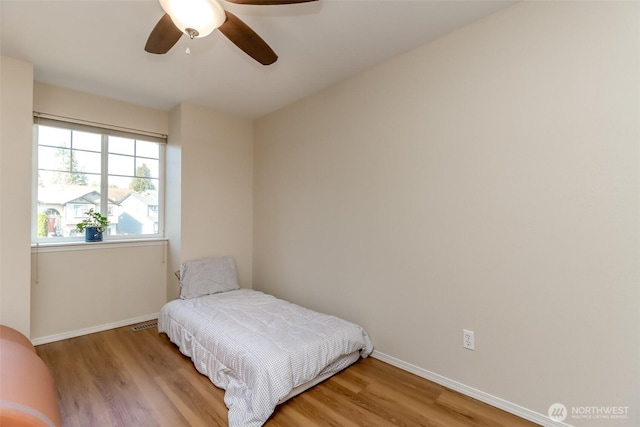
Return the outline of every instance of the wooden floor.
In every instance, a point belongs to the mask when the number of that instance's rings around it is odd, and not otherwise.
[[[52,371],[57,386],[59,406],[64,426],[92,427],[109,426],[135,427],[158,426],[227,426],[227,410],[223,401],[223,391],[217,388],[204,376],[197,372],[190,361],[155,327],[135,332],[128,326],[103,332],[38,346],[37,351]],[[265,427],[350,426],[504,426],[515,427],[536,425],[372,358],[367,358],[302,394],[278,406]]]

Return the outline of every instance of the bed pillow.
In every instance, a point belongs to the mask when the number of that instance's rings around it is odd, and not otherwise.
[[[237,276],[234,260],[230,257],[223,257],[219,258],[205,258],[184,262],[180,267],[180,299],[189,299],[201,296],[234,290],[240,288]]]

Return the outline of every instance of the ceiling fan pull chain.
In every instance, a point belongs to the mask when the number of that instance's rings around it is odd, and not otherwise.
[[[191,53],[191,51],[190,47],[192,40],[196,37],[198,37],[199,33],[197,30],[190,28],[186,28],[185,31],[189,38],[188,42],[187,47],[184,52],[188,55],[192,54]]]

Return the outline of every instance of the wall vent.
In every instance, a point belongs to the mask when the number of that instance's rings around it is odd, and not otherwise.
[[[134,331],[138,331],[154,327],[157,327],[157,321],[151,321],[153,322],[149,322],[137,325],[132,327],[131,329]]]

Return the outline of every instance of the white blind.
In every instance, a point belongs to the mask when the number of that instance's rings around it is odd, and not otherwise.
[[[34,112],[34,123],[41,125],[75,130],[88,132],[99,133],[118,137],[162,143],[166,143],[168,137],[162,134],[146,131],[116,126],[100,123],[91,122],[82,120],[58,116],[38,112]]]

